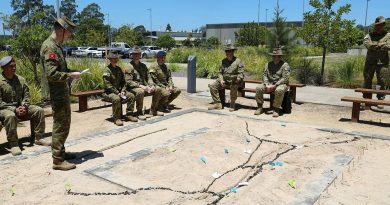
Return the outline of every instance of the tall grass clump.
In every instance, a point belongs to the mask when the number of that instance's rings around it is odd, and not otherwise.
[[[167,55],[167,62],[170,63],[187,63],[189,55],[193,55],[194,53],[198,53],[198,51],[196,51],[200,49],[182,48],[178,48],[170,51]]]
[[[310,59],[303,57],[295,57],[290,59],[292,61],[288,64],[290,64],[291,70],[291,76],[301,83],[306,84],[316,85],[320,84],[321,81],[320,68],[319,64]]]
[[[352,88],[360,86],[360,81],[356,78],[363,72],[364,64],[364,60],[363,58],[363,62],[361,57],[351,57],[340,63],[336,65],[337,67],[335,68],[336,78],[335,76],[336,81],[339,86],[348,88]]]
[[[225,57],[225,55],[222,50],[216,49],[211,50],[207,50],[203,49],[205,50],[199,50],[196,54],[198,60],[196,73],[197,77],[217,78],[220,68],[221,64],[221,60]]]
[[[80,79],[72,82],[72,92],[83,91],[93,90],[98,89],[103,89],[103,72],[105,65],[106,67],[105,63],[99,62],[93,59],[87,58],[80,58],[76,59],[72,59],[68,60],[68,66],[70,69],[83,71],[81,70],[89,69],[88,73],[82,75]]]

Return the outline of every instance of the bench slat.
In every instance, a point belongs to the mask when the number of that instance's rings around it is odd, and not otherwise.
[[[368,93],[375,94],[379,94],[390,95],[390,91],[388,90],[378,90],[368,89],[362,88],[359,88],[355,89],[355,92]]]
[[[261,84],[264,82],[257,80],[245,80],[244,78],[244,83],[250,83]],[[307,86],[305,84],[293,83],[289,83],[289,86],[292,87],[303,87]]]
[[[384,100],[378,100],[365,98],[361,98],[345,96],[341,98],[341,101],[353,102],[358,103],[365,103],[375,105],[383,105],[390,106],[390,101]]]
[[[90,96],[94,95],[103,94],[104,92],[104,90],[94,90],[90,91],[85,91],[73,93],[70,95],[78,97],[79,96]]]

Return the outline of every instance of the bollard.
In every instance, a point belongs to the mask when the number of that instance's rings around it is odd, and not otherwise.
[[[196,93],[196,56],[191,55],[191,56],[188,57],[187,74],[187,92],[190,93]]]

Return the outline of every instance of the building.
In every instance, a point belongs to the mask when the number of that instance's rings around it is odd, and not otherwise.
[[[248,23],[224,23],[220,24],[206,24],[206,39],[207,39],[213,36],[218,38],[220,42],[224,44],[224,43],[228,41],[234,44],[236,40],[235,32],[236,33],[237,32],[238,33],[241,28]],[[303,22],[301,21],[288,21],[290,22],[286,22],[288,26],[293,27],[302,27]],[[273,22],[259,22],[259,26],[264,26],[270,29],[274,28],[273,27]],[[300,44],[301,40],[297,40],[299,41]]]
[[[189,36],[191,33],[191,41],[193,41],[196,39],[204,39],[204,36],[203,38],[202,33],[183,32],[166,32],[158,31],[154,31],[152,32],[148,32],[144,33],[144,42],[148,44],[151,40],[151,38],[154,43],[160,36],[168,34],[169,35],[176,41],[176,45],[180,46],[181,44],[182,46],[182,41],[186,40]]]

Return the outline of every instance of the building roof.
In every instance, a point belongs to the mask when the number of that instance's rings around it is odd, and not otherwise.
[[[240,28],[244,26],[244,25],[248,23],[248,22],[246,23],[229,23],[211,24],[206,24],[206,29],[223,29]],[[289,26],[301,27],[303,22],[301,21],[288,21],[285,23]],[[259,24],[260,26],[273,27],[273,22],[259,22]],[[252,23],[256,23],[258,22],[254,22]]]

